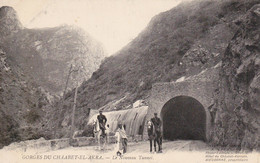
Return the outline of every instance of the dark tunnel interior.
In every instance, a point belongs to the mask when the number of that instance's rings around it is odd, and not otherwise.
[[[206,141],[206,113],[201,103],[195,99],[191,97],[185,96],[180,96],[173,98],[166,103],[163,107],[161,112],[161,116],[163,123],[163,135],[164,139],[171,140],[175,140],[179,139],[184,140],[201,140]]]

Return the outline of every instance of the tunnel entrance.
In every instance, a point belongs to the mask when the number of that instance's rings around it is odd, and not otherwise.
[[[193,98],[188,96],[179,96],[174,98],[173,98],[167,102],[166,102],[161,111],[161,116],[163,123],[163,135],[164,139],[171,140],[181,139],[184,140],[201,140],[206,141],[206,113],[203,106],[200,102]]]

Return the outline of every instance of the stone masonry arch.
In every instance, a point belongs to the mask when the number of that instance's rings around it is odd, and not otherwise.
[[[199,102],[203,106],[206,116],[205,133],[206,141],[210,140],[210,135],[212,123],[209,108],[214,102],[214,95],[218,87],[218,80],[220,63],[214,67],[200,73],[196,75],[186,78],[182,78],[175,82],[157,83],[153,85],[149,99],[149,107],[147,115],[146,121],[150,120],[155,112],[162,117],[161,113],[164,106],[168,101],[179,96],[183,96],[192,98]],[[146,129],[144,134],[147,135]]]

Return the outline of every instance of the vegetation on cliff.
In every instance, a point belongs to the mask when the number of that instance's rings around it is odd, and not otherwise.
[[[0,48],[0,124],[0,149],[3,145],[7,145],[12,142],[16,141],[32,139],[40,138],[43,135],[41,126],[45,113],[46,106],[49,105],[49,101],[46,96],[46,92],[45,92],[24,74],[22,69],[18,66],[10,66],[7,61],[9,56]]]

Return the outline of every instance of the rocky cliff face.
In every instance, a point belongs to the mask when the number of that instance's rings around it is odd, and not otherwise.
[[[80,88],[79,101],[82,105],[86,105],[91,108],[98,109],[111,102],[120,100],[116,109],[123,109],[140,99],[147,99],[153,83],[174,81],[183,76],[190,76],[198,73],[204,69],[216,65],[221,59],[220,55],[224,52],[229,42],[238,28],[233,22],[233,20],[246,13],[247,10],[258,1],[244,1],[242,2],[237,0],[219,1],[213,1],[196,1],[186,4],[182,4],[170,10],[155,16],[144,31],[128,45],[116,54],[104,60],[99,69],[93,73],[92,77],[88,81],[84,82]],[[67,96],[73,98],[73,92]]]
[[[260,115],[260,105],[259,101],[260,97],[260,43],[260,4],[259,4],[252,7],[244,16],[239,18],[235,22],[239,27],[239,29],[234,36],[222,57],[222,70],[220,76],[221,79],[219,97],[216,101],[217,111],[215,122],[215,126],[213,142],[216,145],[220,145],[230,147],[234,146],[240,149],[259,149],[260,121],[259,117]]]
[[[15,33],[22,29],[23,28],[19,20],[18,19],[16,11],[13,8],[6,6],[0,8],[0,18],[1,16],[0,22],[1,26],[0,30],[1,36],[0,41],[4,40],[3,39],[3,37],[5,37],[11,34],[11,33]]]
[[[62,26],[54,28],[36,29],[27,29],[22,27],[18,19],[15,11],[9,7],[2,7],[0,11],[1,31],[0,29],[1,40],[0,45],[9,56],[11,64],[17,64],[23,69],[25,74],[31,77],[40,86],[47,91],[55,95],[59,95],[63,92],[70,68],[71,65],[73,65],[72,71],[79,69],[79,72],[71,73],[68,89],[74,88],[79,83],[89,78],[91,75],[98,67],[104,57],[104,52],[102,46],[90,36],[80,29],[72,26]]]
[[[46,92],[44,92],[33,82],[26,76],[24,74],[22,69],[16,66],[12,66],[8,64],[8,55],[0,48],[0,124],[0,149],[3,145],[7,145],[12,142],[16,141],[39,138],[39,137],[43,136],[41,123],[45,114],[46,108],[49,102],[46,96]]]
[[[45,126],[46,122],[50,119],[49,113],[59,108],[52,106],[52,101],[58,100],[52,95],[60,95],[64,89],[71,65],[74,65],[71,70],[73,71],[70,76],[67,90],[74,88],[76,85],[89,78],[93,71],[97,69],[104,56],[104,52],[101,45],[87,34],[78,28],[69,26],[62,26],[53,28],[37,29],[26,29],[21,24],[14,9],[10,7],[0,7],[0,99],[0,147],[14,141],[33,139],[41,137],[49,138],[54,128],[49,128]],[[75,72],[78,68],[80,70]]]

